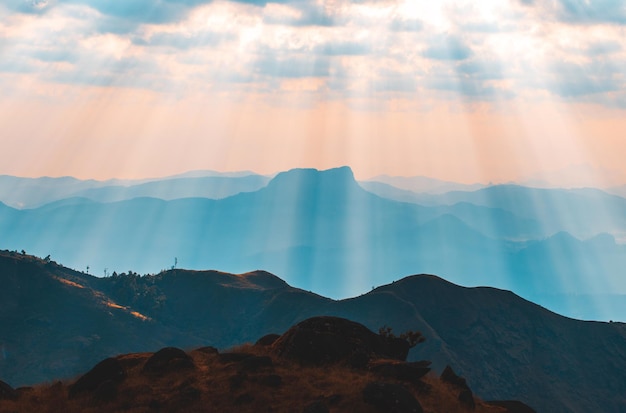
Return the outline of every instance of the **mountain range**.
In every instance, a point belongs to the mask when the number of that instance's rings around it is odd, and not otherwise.
[[[151,197],[169,200],[179,198],[191,197],[222,198],[242,192],[253,191],[265,186],[270,178],[248,171],[225,173],[208,170],[196,171],[160,178],[136,179],[132,180],[114,179],[104,181],[90,180],[81,180],[71,177],[50,177],[28,178],[0,175],[0,201],[12,207],[20,209],[32,209],[53,202],[68,198],[87,198],[95,201],[110,202],[130,199],[138,197]]]
[[[463,285],[487,285],[510,290],[561,313],[586,319],[625,320],[620,296],[626,293],[622,280],[626,266],[626,246],[616,243],[614,235],[626,230],[626,199],[597,191],[532,189],[518,186],[493,186],[476,191],[421,195],[421,204],[394,200],[370,193],[361,187],[348,167],[324,171],[297,169],[278,174],[265,185],[259,176],[191,178],[174,178],[175,185],[168,187],[167,181],[142,184],[131,188],[187,188],[178,179],[204,179],[206,189],[212,187],[206,182],[226,179],[240,190],[264,184],[257,191],[243,192],[222,199],[196,198],[163,199],[140,197],[114,202],[101,202],[82,197],[67,198],[32,209],[16,209],[0,204],[0,248],[22,250],[100,275],[130,269],[143,273],[155,273],[179,264],[192,269],[216,268],[233,273],[243,273],[259,268],[281,275],[292,285],[334,298],[354,296],[408,274],[433,272]],[[605,305],[598,305],[598,297],[609,297]],[[111,187],[100,189],[112,196]],[[580,233],[590,235],[589,239],[575,236]]]
[[[385,325],[396,331],[419,330],[427,340],[410,351],[409,360],[431,359],[436,373],[448,364],[466,378],[471,389],[485,399],[520,400],[541,412],[622,412],[626,407],[626,326],[622,323],[584,322],[559,316],[508,291],[491,288],[464,288],[432,275],[415,275],[377,288],[359,297],[336,301],[291,286],[269,272],[257,271],[237,275],[213,271],[170,270],[149,277],[128,273],[98,278],[60,266],[53,261],[4,250],[0,255],[0,365],[1,379],[13,386],[27,385],[57,378],[68,378],[87,370],[104,358],[122,353],[154,351],[166,346],[189,348],[211,345],[221,349],[256,340],[269,333],[282,333],[295,323],[313,316],[334,315],[359,322],[375,331]]]

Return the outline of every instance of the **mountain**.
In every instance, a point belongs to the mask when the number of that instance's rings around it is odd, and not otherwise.
[[[282,333],[295,323],[313,316],[332,315],[360,322],[375,332],[384,324],[397,331],[420,330],[427,340],[410,351],[409,360],[432,359],[434,371],[439,372],[448,364],[465,377],[470,388],[485,399],[521,400],[541,412],[622,412],[626,406],[626,324],[620,323],[584,322],[559,316],[510,292],[487,287],[473,288],[460,287],[435,276],[424,275],[412,276],[377,288],[359,297],[336,301],[294,288],[271,274],[261,271],[237,275],[211,271],[170,270],[153,276],[119,274],[105,278],[97,278],[62,267],[53,262],[11,252],[1,252],[0,257],[0,344],[3,356],[0,360],[1,379],[15,386],[74,375],[86,371],[98,361],[120,353],[154,351],[166,346],[189,348],[211,345],[222,349],[246,342],[252,342],[269,333]]]
[[[242,178],[252,176],[263,176],[249,170],[241,171],[226,172],[211,170],[193,170],[182,173],[168,176],[161,178],[154,178],[150,181],[156,181],[168,179],[191,178],[218,177],[233,178]]]
[[[83,197],[100,202],[113,202],[142,197],[149,197],[167,200],[192,197],[217,199],[224,198],[243,192],[250,192],[255,191],[267,185],[269,178],[258,175],[250,175],[248,176],[227,177],[219,176],[180,178],[171,178],[128,186],[107,186],[87,189],[75,192],[72,196]]]
[[[156,352],[117,355],[103,360],[77,379],[64,382],[59,381],[15,389],[0,380],[0,413],[38,413],[42,411],[93,412],[133,411],[206,412],[209,405],[213,411],[252,413],[261,411],[284,412],[396,412],[429,412],[464,413],[470,409],[478,413],[536,413],[533,409],[519,401],[483,401],[467,386],[465,379],[459,376],[448,365],[439,378],[430,372],[429,361],[406,362],[406,354],[414,340],[397,337],[387,329],[377,334],[362,325],[343,318],[324,316],[309,318],[292,327],[281,335],[269,334],[255,343],[220,352],[216,348],[207,346],[187,351],[174,347],[166,347]],[[420,337],[419,332],[408,332],[414,338]]]
[[[606,189],[607,192],[618,196],[626,198],[626,185],[622,185],[620,186],[614,186]]]
[[[186,197],[198,197],[221,198],[241,192],[256,190],[266,185],[269,178],[249,172],[230,172],[222,173],[214,171],[192,171],[182,174],[160,178],[137,179],[133,180],[113,179],[104,181],[90,180],[82,180],[71,177],[50,177],[28,178],[0,175],[0,201],[12,207],[20,209],[35,208],[48,203],[71,197],[84,197],[94,200],[108,202],[146,196],[165,199],[172,199]]]
[[[536,221],[544,234],[549,235],[559,232],[568,232],[578,238],[588,238],[605,232],[621,238],[626,232],[626,199],[600,190],[588,188],[582,189],[556,189],[532,188],[516,185],[497,185],[470,192],[466,191],[456,191],[438,195],[426,194],[416,194],[411,201],[418,204],[432,206],[465,203],[508,211],[520,219],[531,219]]]
[[[543,238],[551,234],[537,221],[531,218],[521,218],[509,211],[500,208],[478,205],[462,201],[449,206],[444,202],[435,202],[436,196],[420,194],[410,191],[397,188],[381,182],[359,182],[360,186],[369,192],[384,198],[400,202],[405,202],[417,204],[447,206],[447,208],[439,208],[446,213],[454,214],[468,224],[478,229],[487,235],[498,238],[518,240],[523,239],[534,239]]]
[[[359,186],[349,168],[338,168],[326,171],[299,169],[280,173],[259,191],[242,193],[223,199],[187,198],[168,201],[151,198],[137,198],[119,202],[103,203],[81,198],[66,199],[31,210],[0,209],[0,248],[51,256],[56,261],[100,275],[131,268],[142,273],[155,273],[178,263],[190,269],[218,268],[233,273],[244,273],[259,267],[280,274],[292,285],[334,298],[354,296],[410,273],[437,273],[454,282],[472,285],[490,285],[513,290],[532,300],[546,300],[546,292],[557,294],[589,294],[588,282],[593,279],[593,294],[626,294],[626,289],[620,279],[626,264],[626,246],[617,244],[611,235],[585,241],[546,234],[536,219],[520,216],[509,210],[511,202],[501,202],[499,208],[461,202],[450,205],[424,206],[385,199],[368,192]],[[586,319],[623,320],[621,307],[606,306],[583,315]],[[568,206],[571,211],[582,211],[582,207]],[[551,308],[550,302],[539,301]]]
[[[379,175],[361,183],[366,189],[373,188],[378,183],[382,183],[400,189],[420,193],[424,193],[439,194],[454,191],[472,191],[485,187],[485,185],[476,183],[474,184],[464,184],[420,176],[407,177],[399,176]]]
[[[40,206],[46,203],[70,197],[76,192],[90,188],[108,185],[105,182],[93,180],[81,180],[71,177],[62,177],[54,178],[50,177],[32,178],[24,178],[5,175],[0,175],[0,201],[9,206],[20,209]]]
[[[618,171],[601,167],[596,167],[586,164],[578,164],[555,170],[539,172],[516,180],[520,185],[544,188],[606,188],[622,184],[626,181],[626,177]]]

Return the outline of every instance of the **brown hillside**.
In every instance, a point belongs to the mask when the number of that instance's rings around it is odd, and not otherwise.
[[[468,411],[502,413],[510,411],[505,407],[487,404],[474,397],[462,378],[452,376],[463,383],[461,387],[448,377],[427,375],[429,362],[406,362],[402,359],[381,359],[401,339],[388,335],[377,335],[359,324],[336,317],[316,317],[302,322],[268,344],[265,339],[254,345],[244,345],[223,353],[212,347],[206,347],[187,352],[169,346],[155,353],[133,353],[103,360],[81,377],[65,382],[58,382],[14,390],[7,386],[4,397],[0,397],[0,413],[27,412],[247,412],[403,412],[451,413]],[[314,347],[297,348],[299,337],[306,337]],[[333,347],[324,348],[323,343],[332,343],[345,351],[339,352]],[[355,354],[363,355],[362,363],[355,363]],[[309,357],[306,352],[315,352],[316,358]],[[323,352],[332,353],[333,357],[323,356]]]
[[[353,369],[343,366],[320,366],[300,365],[293,361],[275,356],[268,348],[247,345],[233,349],[230,353],[211,354],[199,349],[187,353],[191,358],[195,367],[190,369],[172,369],[159,374],[152,374],[144,372],[144,366],[152,353],[130,354],[116,357],[124,368],[127,377],[118,385],[107,388],[107,384],[100,384],[94,391],[86,391],[70,397],[73,381],[52,383],[29,388],[16,389],[20,395],[17,401],[8,400],[0,401],[0,413],[25,412],[66,412],[151,412],[155,411],[174,412],[301,412],[317,402],[334,412],[379,412],[376,408],[363,401],[363,390],[369,382],[382,381],[402,384],[415,396],[426,412],[446,412],[451,413],[468,411],[459,402],[454,388],[445,384],[433,375],[427,375],[418,385],[387,378],[383,379],[370,371]],[[230,355],[244,353],[254,357],[269,357],[271,365],[252,367]],[[487,405],[477,400],[476,412],[506,412],[503,408]]]

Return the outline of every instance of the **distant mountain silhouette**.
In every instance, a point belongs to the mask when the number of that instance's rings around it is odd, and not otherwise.
[[[563,231],[568,232],[579,238],[588,238],[603,232],[612,233],[626,233],[626,199],[597,189],[554,189],[532,188],[515,185],[495,185],[472,192],[462,191],[456,191],[438,195],[424,194],[416,194],[411,201],[418,204],[431,206],[442,205],[453,205],[461,202],[470,203],[474,205],[501,209],[512,213],[519,218],[536,220],[544,233],[549,235]]]
[[[521,400],[541,412],[623,412],[626,405],[626,326],[622,323],[582,322],[556,315],[509,292],[491,288],[463,288],[431,275],[412,276],[378,288],[358,298],[335,301],[291,287],[273,275],[262,271],[236,275],[210,271],[172,270],[153,276],[122,274],[106,278],[96,278],[20,253],[0,252],[0,347],[0,378],[14,387],[85,372],[100,360],[120,353],[154,351],[166,346],[189,348],[209,345],[222,348],[256,340],[269,333],[282,333],[299,321],[317,315],[334,315],[359,322],[376,332],[383,324],[392,327],[393,331],[420,330],[427,340],[409,352],[409,360],[432,359],[435,371],[440,372],[448,364],[465,377],[472,391],[486,399]]]
[[[153,273],[172,266],[175,258],[188,269],[218,268],[238,274],[260,267],[281,275],[293,285],[335,298],[354,296],[410,273],[442,273],[451,281],[472,285],[489,285],[513,290],[549,307],[546,293],[581,294],[623,294],[618,281],[626,264],[626,246],[616,244],[611,236],[584,241],[556,236],[543,227],[559,227],[553,223],[563,219],[579,227],[589,225],[571,214],[592,215],[586,208],[598,206],[579,194],[567,192],[557,207],[536,210],[537,218],[525,206],[523,195],[532,189],[513,187],[511,196],[506,187],[487,188],[474,193],[451,193],[440,197],[451,197],[453,204],[426,206],[394,201],[377,196],[359,187],[349,167],[324,171],[298,169],[278,174],[268,185],[254,192],[245,192],[223,199],[187,198],[168,201],[152,198],[142,198],[110,203],[100,203],[83,199],[66,199],[32,210],[0,209],[0,248],[22,250],[44,256],[49,254],[59,262],[100,275],[131,268],[144,273]],[[624,319],[618,308],[590,308],[585,318]],[[559,192],[540,192],[540,196],[562,198]],[[610,225],[611,219],[598,217],[598,222]],[[498,205],[482,206],[480,200]],[[558,215],[559,207],[568,211]]]
[[[626,185],[622,185],[620,186],[616,186],[608,188],[606,191],[609,193],[620,196],[624,198],[626,198]]]
[[[129,186],[108,186],[97,188],[92,188],[76,192],[74,196],[87,198],[101,202],[113,202],[142,197],[149,197],[169,200],[183,198],[207,198],[216,199],[225,198],[243,192],[255,191],[267,185],[269,178],[257,175],[237,177],[223,177],[217,176],[185,178],[173,178],[150,182]]]
[[[242,172],[222,173],[214,171],[192,171],[187,173],[166,177],[129,180],[113,179],[105,181],[87,180],[81,180],[71,177],[59,177],[23,178],[4,175],[0,175],[0,201],[12,207],[20,209],[29,208],[36,208],[49,203],[67,198],[80,197],[102,202],[110,202],[130,199],[138,197],[151,197],[165,199],[172,199],[190,197],[222,198],[243,192],[256,190],[266,185],[270,178],[249,172]]]
[[[386,184],[404,190],[420,193],[440,194],[452,191],[471,191],[483,188],[486,185],[480,184],[464,184],[421,176],[417,176],[407,177],[399,176],[379,175],[361,183],[365,188],[369,190],[376,187],[378,183]],[[382,189],[383,187],[377,186]]]

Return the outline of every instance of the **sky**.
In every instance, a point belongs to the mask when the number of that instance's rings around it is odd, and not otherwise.
[[[349,164],[361,180],[380,174],[411,176],[422,175],[460,182],[503,182],[583,170],[602,186],[626,183],[626,2],[622,0],[443,0],[439,1],[405,0],[279,0],[273,3],[261,0],[2,0],[0,10],[0,174],[24,176],[71,176],[100,179],[162,176],[198,169],[271,173],[297,167],[327,168]]]

